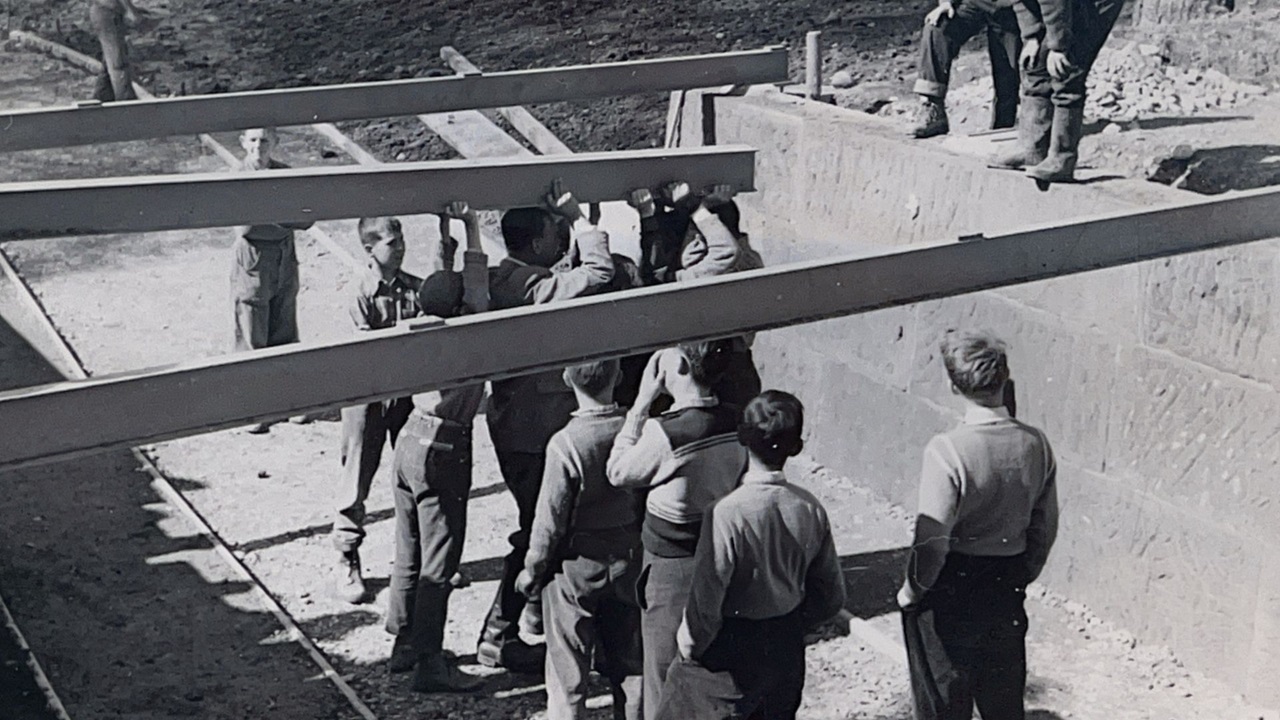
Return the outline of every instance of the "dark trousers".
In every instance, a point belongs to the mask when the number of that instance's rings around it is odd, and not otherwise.
[[[482,639],[500,644],[518,638],[520,616],[527,604],[531,606],[529,611],[541,614],[541,599],[528,600],[515,589],[515,582],[524,565],[545,463],[545,453],[512,452],[496,450],[501,474],[517,505],[519,526],[517,531],[509,536],[511,550],[504,559],[503,572],[494,601],[485,622]]]
[[[646,720],[655,720],[661,702],[663,689],[669,667],[677,656],[676,633],[682,621],[685,607],[690,591],[695,563],[693,557],[663,558],[646,551],[637,592],[642,610],[641,629],[644,651],[644,712]]]
[[[1025,565],[1022,558],[973,557],[951,553],[936,584],[926,594],[919,607],[903,612],[904,635],[907,647],[916,720],[971,720],[975,703],[984,720],[1023,720],[1026,670],[1025,641],[1027,618],[1025,611]]]
[[[734,340],[734,350],[730,355],[728,364],[723,376],[713,387],[713,392],[722,404],[729,405],[742,409],[762,391],[762,381],[755,365],[751,348],[744,339],[739,338]]]
[[[941,99],[945,98],[949,84],[952,65],[964,44],[985,29],[995,94],[991,125],[993,129],[1012,127],[1016,122],[1019,82],[1019,57],[1022,48],[1021,35],[1014,11],[1008,7],[998,7],[990,0],[962,0],[955,4],[955,17],[944,18],[938,27],[927,23],[922,31],[921,54],[917,80],[914,87],[914,93]]]
[[[1067,77],[1060,81],[1054,79],[1049,75],[1042,55],[1032,69],[1023,73],[1022,93],[1027,96],[1050,97],[1055,107],[1070,108],[1082,108],[1085,102],[1087,77],[1116,22],[1124,4],[1124,0],[1072,0],[1072,45],[1066,53],[1073,67]]]
[[[639,563],[627,557],[596,559],[578,557],[563,560],[559,571],[542,593],[545,616],[547,656],[546,666],[547,720],[570,720],[583,717],[592,653],[600,648],[600,671],[615,691],[614,717],[624,720],[640,720],[642,713],[642,653],[640,633],[640,611],[635,594]]]
[[[363,527],[366,501],[370,492],[372,480],[379,467],[384,446],[389,442],[394,450],[398,438],[413,409],[412,398],[399,398],[361,406],[344,408],[341,413],[342,433],[340,456],[342,467],[334,497],[336,511],[333,521],[332,539],[338,550],[344,553],[358,550],[365,536]]]
[[[395,555],[390,581],[390,596],[385,629],[398,637],[407,637],[419,656],[441,654],[452,577],[458,569],[465,539],[468,499],[471,487],[472,451],[471,428],[428,416],[415,415],[409,419],[395,452]]]
[[[102,102],[122,101],[136,99],[132,78],[128,49],[125,37],[125,25],[124,14],[119,8],[109,9],[94,1],[90,6],[90,23],[101,47],[104,69],[96,80],[94,98]]]
[[[251,241],[238,236],[233,243],[233,258],[231,281],[234,321],[234,350],[239,351],[271,347],[295,342],[299,340],[297,320],[298,266],[292,238],[277,242]]]
[[[724,619],[719,633],[702,657],[694,660],[676,660],[669,670],[661,708],[656,716],[661,720],[682,720],[687,717],[702,720],[793,720],[801,703],[805,677],[804,624],[798,611],[785,616],[763,620]]]

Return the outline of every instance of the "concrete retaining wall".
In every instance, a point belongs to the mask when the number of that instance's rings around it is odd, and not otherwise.
[[[1280,703],[1280,524],[1280,334],[1280,240],[1227,249],[882,311],[764,334],[756,341],[764,380],[798,392],[812,410],[810,450],[827,465],[912,509],[921,450],[929,437],[959,420],[935,349],[942,331],[953,326],[987,327],[1009,341],[1021,416],[1049,432],[1059,458],[1063,529],[1043,582],[1151,642],[1168,645],[1188,664],[1232,684],[1256,703]],[[979,159],[948,153],[933,144],[907,143],[893,126],[866,115],[755,90],[747,96],[715,99],[715,140],[758,147],[757,193],[743,198],[744,223],[769,264],[825,257],[864,248],[931,241],[1179,199],[1181,192],[1132,180],[1039,189],[1019,174],[986,169]],[[685,101],[681,145],[702,144],[701,102]]]

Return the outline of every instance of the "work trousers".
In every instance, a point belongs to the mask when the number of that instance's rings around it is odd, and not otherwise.
[[[805,677],[804,636],[806,627],[798,611],[785,616],[760,620],[725,618],[717,635],[702,657],[692,660],[676,659],[669,668],[658,720],[683,720],[693,718],[700,720],[793,720],[801,703]]]
[[[279,242],[253,241],[237,236],[233,244],[233,262],[231,272],[231,285],[234,310],[234,350],[239,351],[277,346],[298,341],[297,308],[297,296],[299,285],[298,266],[292,237]]]
[[[133,83],[127,43],[125,37],[125,25],[124,14],[119,8],[113,9],[104,8],[98,2],[92,2],[89,10],[91,26],[99,41],[102,53],[104,70],[96,79],[94,98],[102,102],[122,101],[136,99]]]
[[[936,584],[925,595],[919,606],[902,612],[916,720],[971,720],[975,703],[984,720],[1025,720],[1024,696],[1026,672],[1025,645],[1027,618],[1025,611],[1025,564],[1021,556],[1010,558],[968,556],[951,553]]]
[[[358,550],[365,536],[363,525],[366,511],[365,504],[370,493],[372,481],[379,467],[384,446],[389,442],[394,450],[397,445],[397,440],[413,409],[412,398],[398,398],[365,405],[345,408],[341,412],[342,431],[340,457],[342,467],[334,497],[336,510],[333,521],[332,539],[336,548],[343,553]]]
[[[993,129],[1013,127],[1016,120],[1019,86],[1019,58],[1022,47],[1021,35],[1015,13],[1011,7],[999,7],[989,0],[960,0],[955,6],[955,16],[943,19],[939,26],[926,23],[923,29],[918,75],[914,88],[914,93],[940,99],[945,98],[949,84],[952,65],[965,43],[980,32],[986,31],[988,52],[992,70],[994,97],[991,125]]]
[[[515,589],[515,582],[524,566],[545,463],[545,453],[513,452],[495,449],[501,474],[517,505],[518,513],[518,530],[509,536],[511,550],[504,559],[503,571],[494,601],[485,622],[482,639],[501,644],[518,638],[520,615],[530,605],[528,612],[541,616],[541,598],[527,599]]]
[[[1125,0],[1072,0],[1072,43],[1066,54],[1073,67],[1063,80],[1056,80],[1049,75],[1044,59],[1046,53],[1044,48],[1033,68],[1023,73],[1022,94],[1031,97],[1049,97],[1055,107],[1070,108],[1082,108],[1085,103],[1087,76],[1117,21]]]
[[[441,653],[451,579],[458,569],[465,539],[468,500],[472,481],[472,450],[471,427],[419,414],[411,417],[405,427],[394,455],[395,553],[390,582],[390,596],[386,622],[386,630],[400,638],[407,637],[419,657]]]
[[[641,627],[644,651],[644,712],[646,720],[657,718],[668,670],[678,655],[676,637],[690,592],[695,566],[694,557],[668,558],[660,557],[646,551],[644,555],[644,565],[636,588],[642,610]]]
[[[546,679],[548,720],[572,720],[583,717],[592,655],[599,649],[601,674],[609,681],[615,698],[614,717],[620,720],[640,720],[642,716],[642,653],[640,631],[640,612],[635,591],[640,564],[629,554],[621,557],[589,558],[580,556],[563,560],[558,571],[542,593],[546,627]]]

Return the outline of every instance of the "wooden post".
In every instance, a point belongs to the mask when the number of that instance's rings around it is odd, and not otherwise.
[[[820,39],[821,31],[811,31],[806,34],[806,95],[808,99],[815,100],[820,99],[822,92],[822,76]]]

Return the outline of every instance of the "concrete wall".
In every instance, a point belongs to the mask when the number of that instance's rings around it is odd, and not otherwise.
[[[1150,642],[1169,645],[1189,665],[1227,681],[1258,703],[1280,704],[1280,520],[1277,492],[1280,427],[1280,242],[1270,241],[1224,251],[1209,252],[882,311],[765,334],[756,342],[765,381],[797,391],[812,410],[810,449],[824,463],[900,504],[912,508],[921,449],[930,436],[959,420],[935,348],[948,326],[987,327],[1009,341],[1021,416],[1048,431],[1060,460],[1061,536],[1043,581]],[[902,139],[897,129],[867,115],[755,91],[746,97],[715,99],[716,141],[757,146],[757,193],[742,198],[744,223],[770,264],[825,257],[864,248],[935,241],[979,231],[994,231],[1183,198],[1180,192],[1131,180],[1040,189],[1019,174],[986,169],[980,160]],[[686,102],[682,128],[701,128],[700,102]],[[680,144],[701,144],[702,134],[686,132]]]

